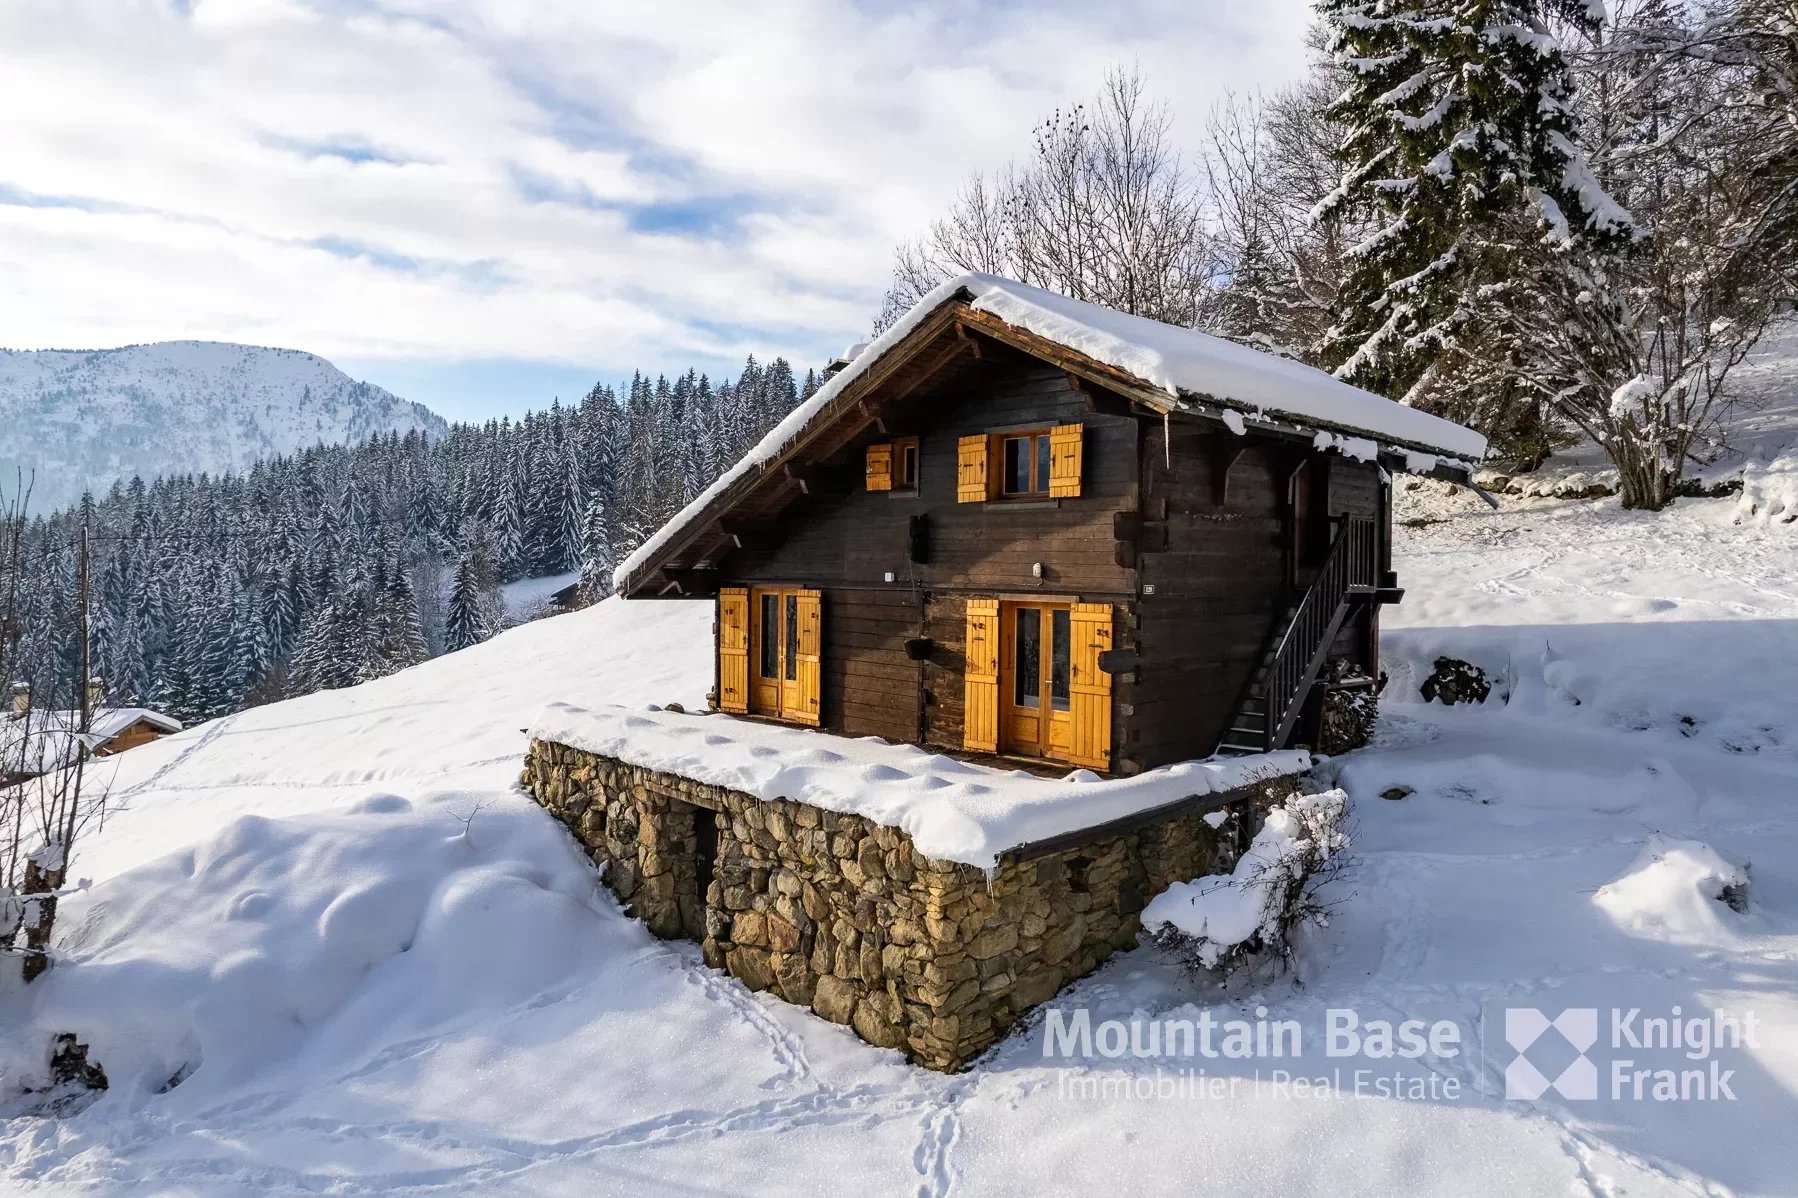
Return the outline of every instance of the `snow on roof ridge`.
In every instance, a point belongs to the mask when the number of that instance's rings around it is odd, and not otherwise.
[[[1083,769],[1057,779],[997,769],[874,738],[853,739],[807,729],[736,719],[729,716],[607,706],[590,709],[553,702],[532,723],[529,736],[772,800],[785,798],[903,830],[924,856],[992,869],[1008,850],[1145,812],[1190,797],[1221,793],[1311,768],[1311,755],[1299,749],[1249,757],[1169,765],[1126,778],[1104,779]]]
[[[1135,316],[990,274],[971,272],[947,280],[925,296],[784,418],[753,448],[620,563],[613,574],[614,588],[621,590],[633,574],[649,562],[717,498],[748,473],[773,461],[800,437],[838,395],[947,302],[967,293],[973,308],[1144,380],[1177,400],[1190,396],[1236,405],[1256,414],[1287,416],[1301,423],[1317,421],[1439,450],[1446,465],[1458,458],[1475,463],[1486,454],[1486,439],[1472,430],[1357,388],[1318,369],[1200,332]]]

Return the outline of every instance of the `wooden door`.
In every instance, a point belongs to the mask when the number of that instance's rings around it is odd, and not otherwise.
[[[1027,756],[1068,760],[1072,745],[1071,700],[1071,606],[1066,604],[1007,603],[1003,606],[1000,696],[1001,751]]]
[[[795,588],[758,588],[751,593],[750,712],[816,725],[820,722],[821,658],[822,640],[820,591]]]
[[[781,709],[782,682],[786,657],[783,630],[783,595],[781,591],[758,589],[752,593],[753,622],[752,627],[752,687],[749,710],[758,714],[778,716]]]

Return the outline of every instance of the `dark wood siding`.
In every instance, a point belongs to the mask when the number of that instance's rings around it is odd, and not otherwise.
[[[1138,562],[1143,593],[1136,636],[1140,662],[1130,713],[1125,716],[1120,754],[1143,768],[1210,754],[1225,730],[1288,595],[1286,481],[1302,452],[1269,440],[1239,437],[1221,429],[1173,424],[1171,447],[1165,448],[1161,426],[1145,427],[1143,449],[1143,512],[1148,529],[1165,523],[1166,549],[1153,548],[1160,540],[1147,538]]]
[[[919,602],[909,592],[838,588],[823,590],[822,726],[852,736],[876,736],[904,743],[918,740],[921,664],[908,658],[904,645],[919,626]]]
[[[1118,510],[1136,510],[1137,420],[1092,412],[1060,371],[1044,367],[993,364],[939,394],[920,398],[904,417],[890,422],[888,437],[873,433],[781,519],[775,541],[765,547],[730,553],[721,564],[726,583],[791,582],[826,588],[843,585],[970,593],[1039,591],[1097,597],[1131,595],[1134,580],[1115,560],[1112,517]],[[1012,426],[1084,425],[1084,470],[1081,497],[1056,500],[962,504],[955,502],[958,438]],[[910,434],[920,438],[920,491],[914,496],[865,491],[863,456],[866,444]],[[928,517],[929,562],[917,564],[907,561],[909,517]],[[1044,569],[1040,581],[1031,571],[1039,561]]]
[[[1094,412],[1061,371],[1011,359],[987,364],[889,420],[887,434],[871,434],[818,477],[811,493],[785,512],[776,527],[723,558],[720,575],[726,585],[789,584],[819,587],[824,597],[823,727],[832,731],[959,749],[961,744],[966,596],[1072,595],[1085,600],[1129,600],[1134,594],[1133,572],[1117,563],[1114,517],[1137,508],[1138,421]],[[958,438],[1001,429],[1071,423],[1084,427],[1082,495],[1059,500],[960,504],[955,495]],[[916,496],[865,491],[863,460],[866,444],[901,436],[919,437],[921,482]],[[927,561],[910,561],[910,520],[917,515],[928,519]],[[909,659],[905,641],[923,635],[935,642],[927,663]]]
[[[926,633],[933,642],[931,657],[924,669],[926,694],[923,743],[957,750],[963,743],[965,698],[963,678],[966,637],[966,597],[959,595],[934,595],[926,603]]]
[[[806,468],[810,491],[765,526],[743,528],[744,545],[725,554],[718,566],[725,585],[789,584],[816,587],[824,593],[823,728],[956,750],[963,744],[966,602],[971,595],[1015,599],[1038,596],[1114,603],[1116,647],[1136,653],[1135,669],[1113,676],[1113,769],[1128,772],[1211,754],[1232,718],[1270,637],[1308,578],[1295,571],[1290,482],[1298,465],[1309,460],[1321,514],[1385,519],[1386,492],[1376,466],[1316,452],[1305,442],[1235,434],[1211,424],[1174,421],[1170,447],[1162,421],[1097,410],[1062,372],[1000,352],[885,414],[885,428]],[[1082,495],[1060,501],[956,503],[957,441],[967,435],[1067,423],[1084,426]],[[865,490],[866,445],[910,435],[920,438],[920,487],[912,496]],[[1369,610],[1358,613],[1336,643],[1336,653],[1373,668],[1377,617]],[[927,553],[912,561],[910,523],[917,516],[927,521]],[[912,638],[929,639],[928,659],[916,661],[906,651]]]

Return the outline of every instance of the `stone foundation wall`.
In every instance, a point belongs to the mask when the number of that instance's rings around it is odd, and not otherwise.
[[[770,801],[540,740],[528,752],[522,784],[585,845],[616,897],[658,936],[698,939],[708,964],[852,1029],[872,1044],[900,1049],[922,1066],[958,1070],[1003,1035],[1024,1013],[1138,938],[1140,909],[1165,886],[1212,871],[1221,837],[1198,813],[1026,862],[1006,860],[992,877],[971,866],[926,858],[900,830],[790,801]]]

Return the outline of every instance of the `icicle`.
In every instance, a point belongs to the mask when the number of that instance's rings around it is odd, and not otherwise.
[[[1163,413],[1164,429],[1164,455],[1166,468],[1171,472],[1171,448],[1170,425],[1170,414],[1165,408]]]

